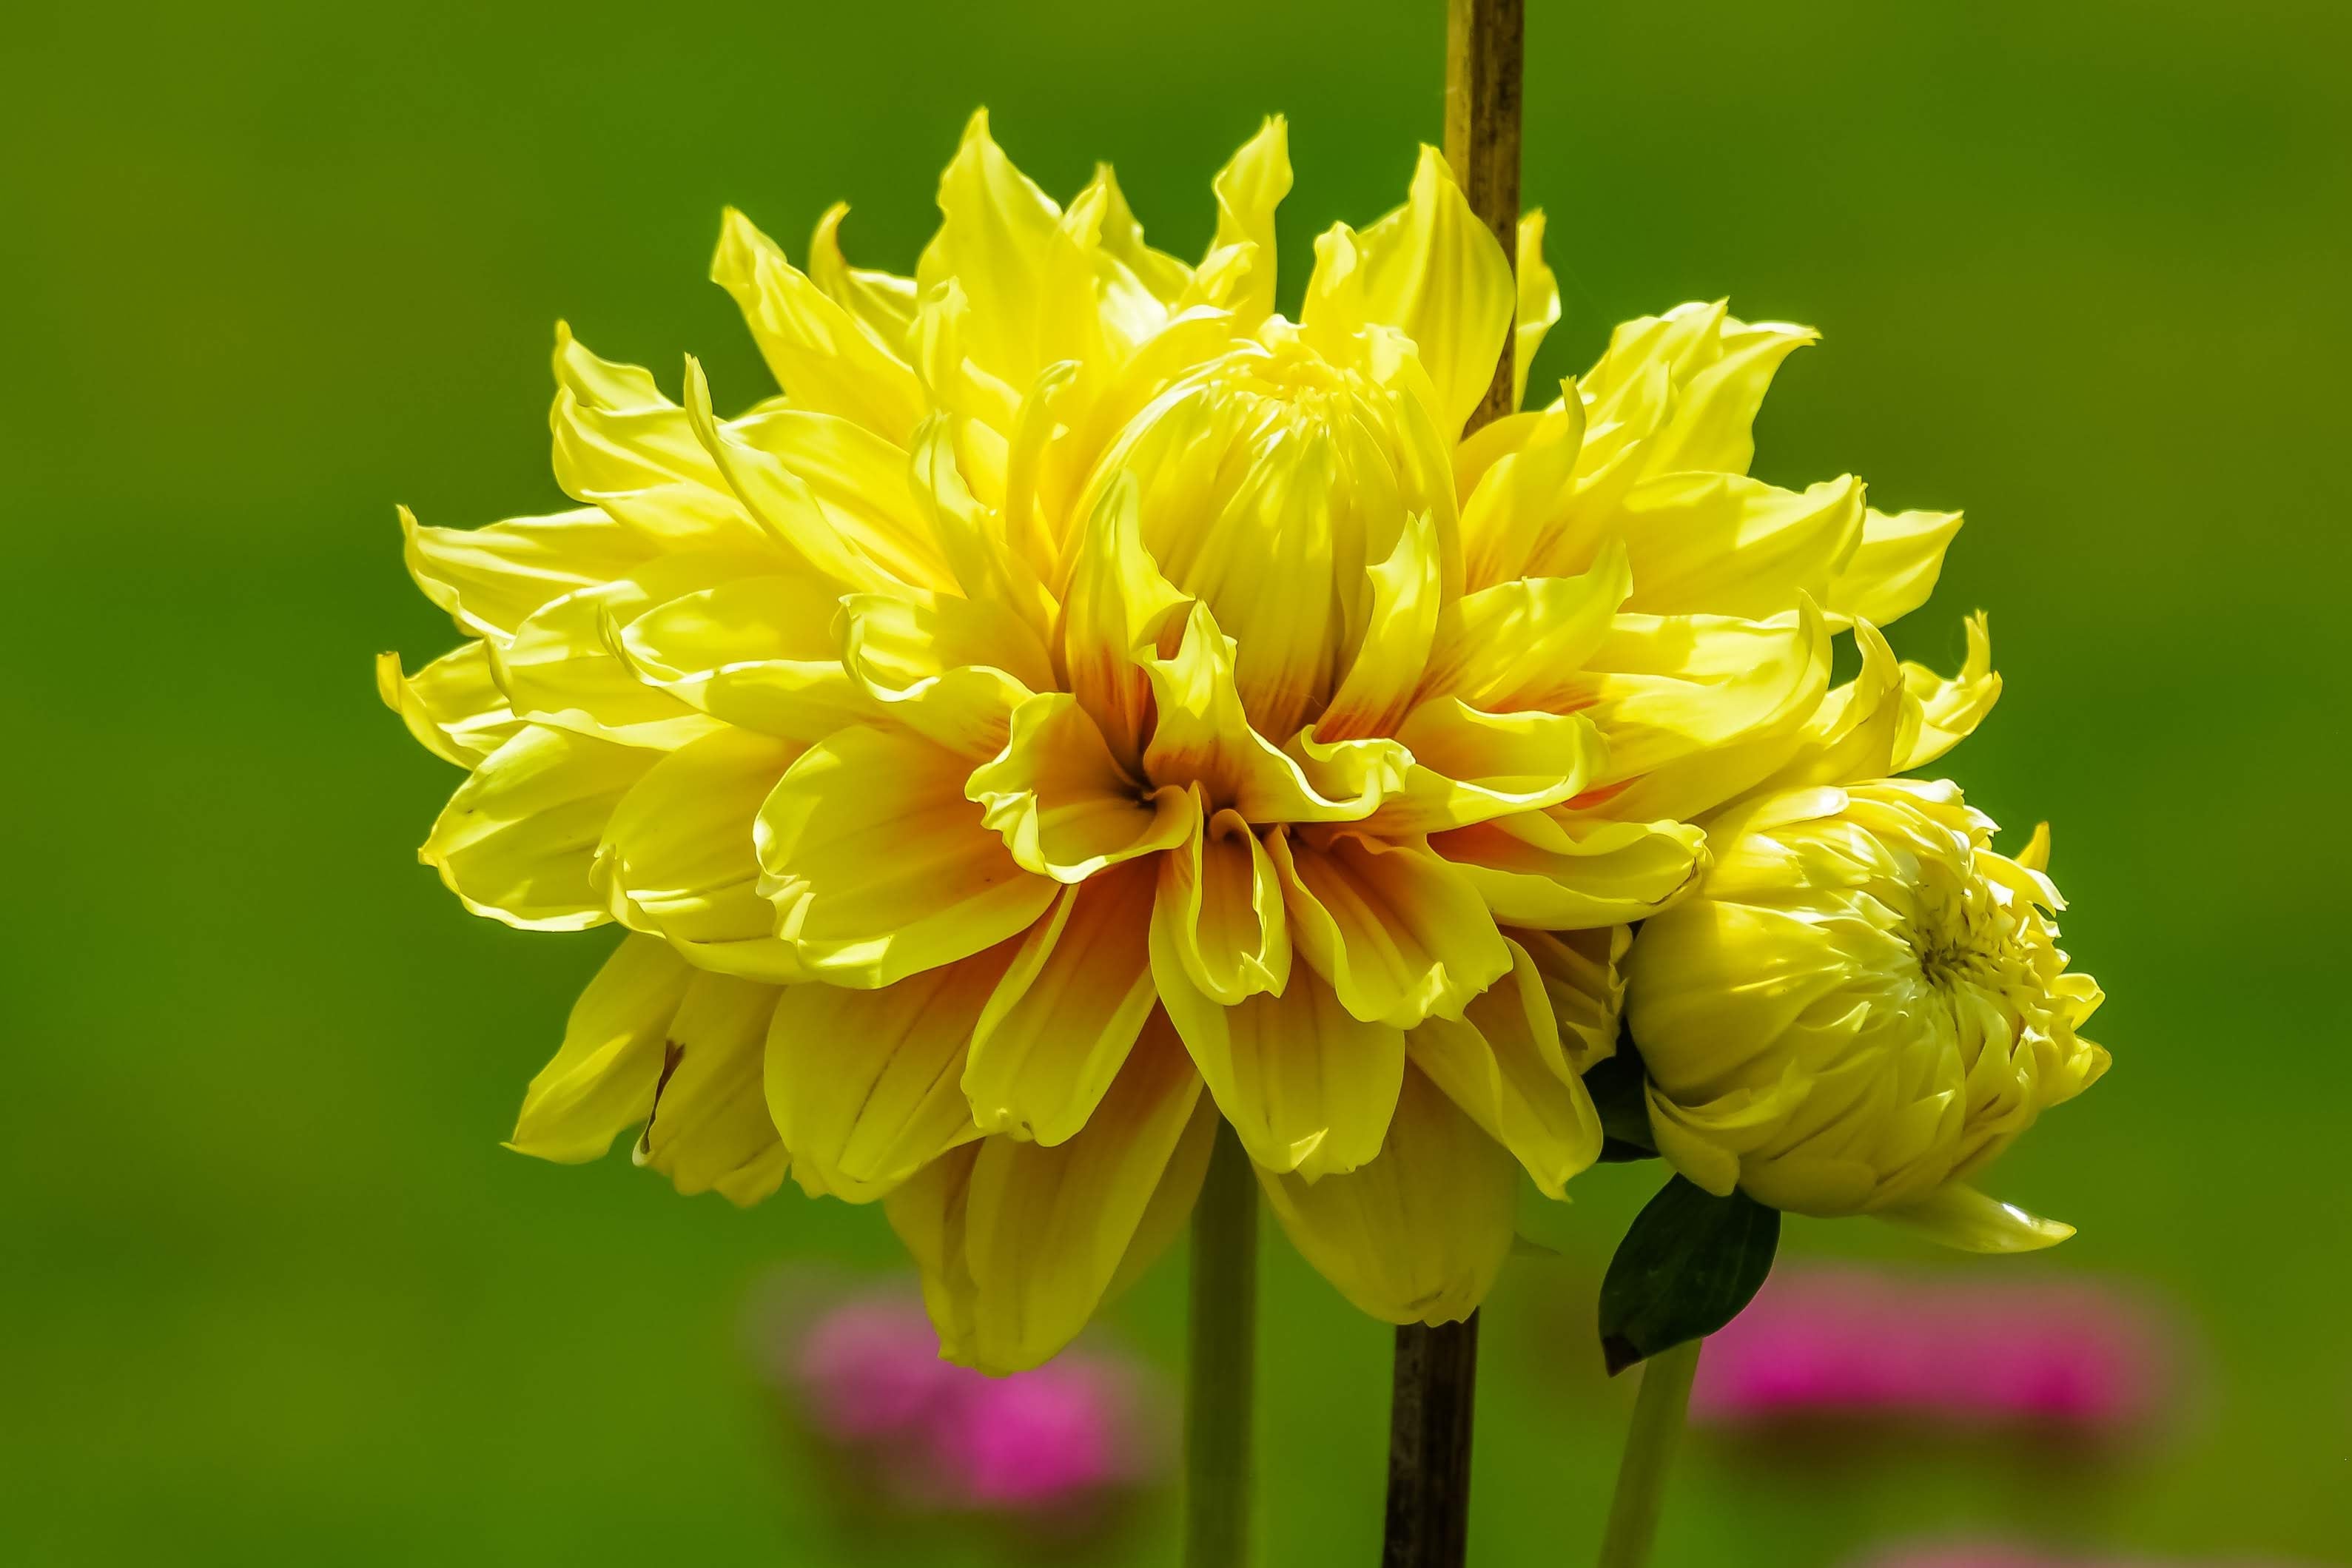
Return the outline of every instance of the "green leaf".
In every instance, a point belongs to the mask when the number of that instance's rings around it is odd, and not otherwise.
[[[1644,1092],[1646,1070],[1628,1034],[1621,1033],[1614,1054],[1595,1063],[1582,1078],[1600,1116],[1604,1135],[1600,1159],[1606,1164],[1657,1157]]]
[[[1719,1331],[1743,1310],[1769,1273],[1780,1230],[1780,1214],[1738,1191],[1717,1198],[1677,1174],[1648,1203],[1629,1228],[1608,1268],[1600,1293],[1600,1333],[1604,1359],[1611,1375],[1664,1349]]]

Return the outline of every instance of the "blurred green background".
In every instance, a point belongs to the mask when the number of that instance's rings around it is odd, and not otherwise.
[[[414,746],[372,693],[370,655],[396,645],[415,664],[455,640],[400,571],[393,503],[446,525],[547,509],[545,358],[559,314],[600,351],[675,373],[690,349],[733,405],[770,390],[724,296],[701,279],[722,203],[738,203],[794,249],[825,202],[850,198],[853,256],[906,269],[930,225],[932,181],[976,103],[1031,173],[1064,195],[1107,157],[1160,245],[1197,255],[1213,227],[1206,179],[1268,110],[1290,114],[1298,181],[1282,231],[1294,301],[1312,232],[1391,206],[1440,118],[1438,0],[1211,0],[1132,12],[1100,5],[249,5],[17,11],[0,36],[0,309],[15,369],[4,383],[10,931],[0,985],[18,1113],[0,1159],[0,1561],[16,1563],[959,1562],[956,1549],[850,1541],[777,1446],[739,1340],[745,1293],[780,1259],[894,1267],[880,1215],[783,1196],[751,1212],[677,1197],[623,1159],[562,1171],[497,1146],[606,936],[530,937],[466,916],[410,853],[457,776]],[[2352,1541],[2352,1357],[2343,825],[2350,13],[2336,3],[1535,4],[1528,26],[1527,189],[1548,210],[1569,310],[1538,374],[1586,364],[1614,320],[1696,297],[1823,327],[1828,343],[1790,363],[1763,420],[1761,473],[1783,483],[1860,471],[1881,504],[1969,509],[1943,590],[1899,643],[1949,666],[1965,610],[1988,607],[2009,695],[1955,766],[1977,801],[2014,829],[2053,818],[2071,950],[2108,986],[2113,1076],[2030,1136],[1997,1173],[2000,1192],[2083,1228],[2048,1260],[1952,1263],[1872,1225],[1791,1224],[1790,1251],[2119,1281],[2171,1304],[2200,1346],[2186,1405],[2166,1429],[2107,1459],[1892,1441],[1798,1465],[1695,1441],[1660,1545],[1662,1563],[1827,1564],[1880,1536],[1980,1528],[2079,1547],[2338,1557]],[[1631,1390],[1592,1370],[1591,1294],[1601,1260],[1658,1174],[1606,1167],[1528,1226],[1565,1256],[1517,1264],[1490,1308],[1474,1543],[1487,1564],[1589,1561]],[[1376,1552],[1388,1336],[1269,1244],[1263,1475],[1269,1563],[1369,1563]],[[1181,1341],[1179,1258],[1112,1314],[1113,1332],[1171,1362]]]

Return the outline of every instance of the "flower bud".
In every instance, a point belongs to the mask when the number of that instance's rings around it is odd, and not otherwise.
[[[1785,791],[1740,807],[1709,829],[1715,863],[1696,896],[1645,922],[1627,958],[1628,1019],[1648,1071],[1651,1121],[1660,1153],[1695,1183],[1721,1195],[1738,1187],[1772,1207],[1821,1216],[1873,1213],[1917,1224],[1946,1243],[1979,1250],[2020,1250],[2062,1240],[2072,1229],[1993,1201],[1965,1184],[2051,1105],[2073,1097],[2105,1071],[2109,1054],[2074,1032],[2102,998],[2095,981],[2066,970],[2052,915],[2063,903],[2044,874],[2044,832],[2015,861],[1990,850],[1992,824],[1948,782],[1895,779]]]

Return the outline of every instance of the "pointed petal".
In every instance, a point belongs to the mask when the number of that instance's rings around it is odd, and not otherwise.
[[[1902,670],[1906,691],[1920,706],[1919,729],[1912,746],[1896,759],[1894,771],[1906,772],[1938,759],[1972,732],[1995,705],[2001,689],[2001,677],[1991,669],[1988,619],[1979,612],[1966,622],[1967,652],[1960,674],[1948,680],[1919,664],[1906,663]]]
[[[847,725],[874,722],[880,708],[843,668],[832,626],[841,597],[834,585],[809,575],[742,576],[655,605],[624,622],[606,641],[635,679],[730,725],[784,739],[815,741]]]
[[[1631,944],[1631,927],[1617,925],[1559,933],[1522,928],[1509,933],[1535,967],[1560,1034],[1562,1049],[1570,1068],[1580,1078],[1600,1061],[1615,1054],[1625,996],[1622,962]]]
[[[1512,957],[1473,884],[1446,862],[1428,852],[1347,832],[1310,840],[1276,832],[1267,846],[1283,883],[1292,938],[1315,971],[1331,985],[1342,1006],[1357,1019],[1408,1030],[1433,1016],[1459,1018],[1469,1000],[1511,970]]]
[[[1252,246],[1248,268],[1230,303],[1239,329],[1251,330],[1274,310],[1276,277],[1276,209],[1292,187],[1293,175],[1288,155],[1286,120],[1273,115],[1214,179],[1213,185],[1219,214],[1211,256],[1235,246]]]
[[[1367,630],[1342,680],[1316,725],[1317,737],[1327,741],[1393,734],[1422,684],[1439,620],[1441,594],[1441,559],[1433,524],[1427,513],[1411,513],[1389,558],[1369,569],[1370,608]]]
[[[780,562],[767,556],[713,551],[667,555],[648,561],[610,582],[580,591],[540,608],[516,630],[511,642],[492,652],[493,667],[516,712],[530,720],[626,744],[665,749],[687,743],[714,728],[713,720],[660,685],[646,683],[614,646],[610,631],[670,601],[731,580],[766,575]]]
[[[1858,548],[1829,587],[1825,605],[1834,615],[1868,621],[1883,626],[1921,606],[1934,591],[1948,546],[1963,523],[1962,514],[1915,510],[1892,515],[1867,511]]]
[[[1674,473],[1636,484],[1606,524],[1612,537],[1626,540],[1633,588],[1624,605],[1630,611],[1664,614],[1704,613],[1763,619],[1784,612],[1801,593],[1821,601],[1863,537],[1864,486],[1851,476],[1796,494],[1734,474]],[[1573,551],[1573,539],[1564,539],[1555,549]]]
[[[1063,890],[1052,912],[1032,927],[975,1025],[962,1085],[980,1130],[1053,1145],[1066,1141],[1084,1127],[1125,1061],[1156,1001],[1148,954],[1157,875],[1154,867],[1130,863]]]
[[[908,357],[908,340],[914,316],[918,291],[913,279],[884,272],[850,267],[840,245],[839,231],[850,209],[846,203],[836,203],[821,215],[812,238],[808,277],[889,355],[904,361]]]
[[[1631,590],[1631,570],[1622,547],[1612,547],[1581,576],[1516,579],[1466,595],[1432,653],[1422,691],[1426,697],[1450,694],[1474,708],[1500,712],[1526,709],[1572,712],[1584,695],[1566,677],[1581,669],[1614,631],[1617,612]]]
[[[614,807],[659,755],[553,728],[528,726],[489,756],[454,793],[418,854],[470,910],[528,930],[577,930],[602,924],[611,917],[591,878],[594,850]]]
[[[1360,1166],[1378,1154],[1393,1109],[1404,1060],[1403,1031],[1392,1026],[1360,1021],[1349,1014],[1328,985],[1310,972],[1295,971],[1281,994],[1260,993],[1231,1005],[1221,1004],[1198,990],[1166,939],[1166,925],[1154,922],[1151,953],[1154,979],[1164,1007],[1223,1114],[1258,1166],[1312,1178]]]
[[[1053,903],[1055,883],[1022,871],[963,793],[968,760],[918,736],[860,727],[843,730],[803,753],[761,807],[756,831],[765,894],[781,910],[780,934],[798,946],[803,964],[836,985],[873,988],[975,954],[1024,930]]]
[[[1598,1112],[1565,1053],[1542,977],[1524,947],[1508,942],[1513,967],[1509,975],[1473,1001],[1460,1020],[1433,1017],[1408,1032],[1408,1059],[1487,1134],[1513,1153],[1546,1196],[1562,1199],[1566,1182],[1598,1160],[1603,1138]]]
[[[494,680],[487,643],[476,640],[428,664],[413,676],[404,675],[396,652],[379,654],[376,668],[379,695],[389,708],[400,715],[412,735],[436,755],[462,768],[472,768],[522,727]]]
[[[651,1113],[663,1068],[666,1033],[691,977],[691,968],[659,938],[632,935],[614,950],[574,1002],[557,1055],[530,1081],[509,1148],[534,1156],[569,1165],[604,1155],[616,1134],[641,1123]]]
[[[980,1135],[960,1086],[973,1027],[1018,948],[1008,941],[971,957],[930,969],[877,989],[858,990],[821,983],[789,987],[782,993],[766,1041],[766,1105],[792,1154],[793,1177],[808,1192],[864,1203],[880,1197],[950,1150]]]
[[[1362,795],[1335,799],[1320,793],[1297,759],[1269,744],[1249,722],[1235,679],[1235,642],[1222,632],[1207,606],[1196,601],[1184,622],[1182,637],[1174,655],[1145,661],[1156,706],[1155,723],[1143,758],[1146,776],[1160,781],[1196,781],[1214,806],[1230,806],[1254,823],[1357,821],[1368,816],[1380,803],[1380,783],[1367,776]]]
[[[971,773],[966,790],[1024,869],[1066,883],[1081,882],[1108,867],[1180,845],[1198,831],[1201,811],[1195,793],[1178,785],[1145,790],[1119,767],[1093,722],[1069,693],[1051,692],[1024,699],[1013,712],[1008,740],[1001,754]]]
[[[1142,663],[1188,601],[1164,577],[1142,543],[1136,485],[1123,476],[1095,507],[1072,561],[1059,637],[1071,690],[1095,721],[1123,766],[1140,763],[1151,685]]]
[[[1645,917],[1669,906],[1695,886],[1704,863],[1706,836],[1700,829],[1679,821],[1631,822],[1585,819],[1569,811],[1528,811],[1431,836],[1430,848],[1457,866],[1500,923],[1545,930],[1566,930],[1614,925]]]
[[[1153,951],[1171,954],[1195,988],[1215,1002],[1230,1004],[1262,991],[1279,992],[1288,981],[1292,952],[1277,873],[1261,841],[1239,814],[1227,809],[1208,817],[1203,830],[1160,859],[1152,923]]]
[[[1556,277],[1542,255],[1548,219],[1539,207],[1521,215],[1517,231],[1517,301],[1514,331],[1515,338],[1513,409],[1523,407],[1529,371],[1549,331],[1561,318],[1561,300]]]
[[[685,1196],[715,1189],[736,1204],[749,1206],[776,1191],[785,1173],[786,1155],[761,1089],[763,1044],[779,992],[775,987],[699,972],[690,981],[667,1032],[664,1068],[652,1111],[634,1154],[635,1163],[659,1170]]]
[[[965,346],[977,363],[1013,386],[1027,385],[1043,363],[1038,352],[1038,326],[1046,291],[1042,287],[1062,214],[1058,206],[1015,168],[993,140],[986,110],[974,112],[940,183],[938,202],[943,223],[919,258],[916,281],[924,289],[952,277],[971,306]]]
[[[1515,312],[1515,287],[1509,263],[1489,228],[1472,212],[1439,151],[1423,146],[1406,204],[1362,233],[1360,240],[1367,318],[1396,329],[1413,340],[1440,401],[1433,413],[1448,435],[1457,434],[1491,383]]]
[[[1164,1185],[1197,1191],[1200,1177],[1199,1078],[1162,1023],[1150,1029],[1084,1132],[1054,1146],[995,1136],[934,1166],[891,1197],[887,1212],[918,1264],[945,1356],[993,1375],[1038,1365],[1066,1345],[1088,1322],[1131,1252],[1165,1239],[1167,1204],[1159,1199]]]
[[[1418,1070],[1407,1069],[1386,1144],[1376,1160],[1353,1172],[1314,1180],[1260,1167],[1260,1181],[1283,1229],[1309,1262],[1359,1309],[1390,1322],[1434,1324],[1460,1322],[1481,1304],[1515,1242],[1518,1169],[1511,1155],[1453,1104]]]
[[[728,727],[666,756],[642,777],[614,809],[598,851],[593,878],[609,898],[614,916],[635,930],[658,933],[699,967],[775,984],[806,978],[796,952],[774,936],[777,910],[757,891],[761,874],[752,828],[760,807],[802,747],[795,743]]]
[[[1916,1230],[1947,1246],[1978,1253],[2011,1253],[2044,1249],[2072,1237],[2076,1232],[2071,1225],[2037,1217],[1960,1182],[1948,1183],[1922,1203],[1897,1209],[1881,1211],[1879,1217]]]
[[[407,508],[399,508],[407,568],[428,600],[450,614],[467,634],[505,642],[532,612],[549,602],[623,576],[655,555],[655,547],[594,507],[547,517],[517,518],[470,530],[422,527]]]
[[[904,445],[925,410],[920,386],[907,363],[860,326],[850,314],[785,259],[781,248],[731,207],[724,214],[722,235],[712,266],[712,277],[733,297],[772,371],[796,408],[839,415],[858,423],[886,440]]]
[[[904,592],[845,596],[839,623],[842,666],[887,719],[919,733],[971,763],[1000,754],[1008,740],[1012,714],[1031,694],[1030,683],[1050,685],[1050,670],[1028,627],[999,601]]]
[[[1514,436],[1515,444],[1485,464],[1466,495],[1460,521],[1465,582],[1473,592],[1517,583],[1529,575],[1538,549],[1557,536],[1574,487],[1586,432],[1585,407],[1572,382],[1562,382],[1563,397],[1558,406],[1484,427],[1464,447],[1467,458],[1475,443],[1479,456]],[[1567,568],[1548,562],[1547,579],[1567,576]]]

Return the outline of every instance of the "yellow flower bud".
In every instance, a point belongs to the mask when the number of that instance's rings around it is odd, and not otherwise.
[[[1826,1216],[1868,1213],[1914,1222],[1945,1242],[1979,1250],[2016,1250],[2053,1244],[2072,1229],[1989,1199],[1965,1184],[2051,1105],[2073,1097],[2105,1071],[2109,1053],[2075,1033],[2102,998],[2090,977],[2068,973],[2052,915],[2063,904],[2045,874],[2045,831],[2014,861],[1989,848],[1994,825],[1947,781],[1893,780],[1789,790],[1737,808],[1709,829],[1715,863],[1696,896],[1645,922],[1627,958],[1628,1019],[1648,1070],[1650,1118],[1660,1153],[1694,1182],[1720,1195],[1735,1188],[1782,1210]]]

